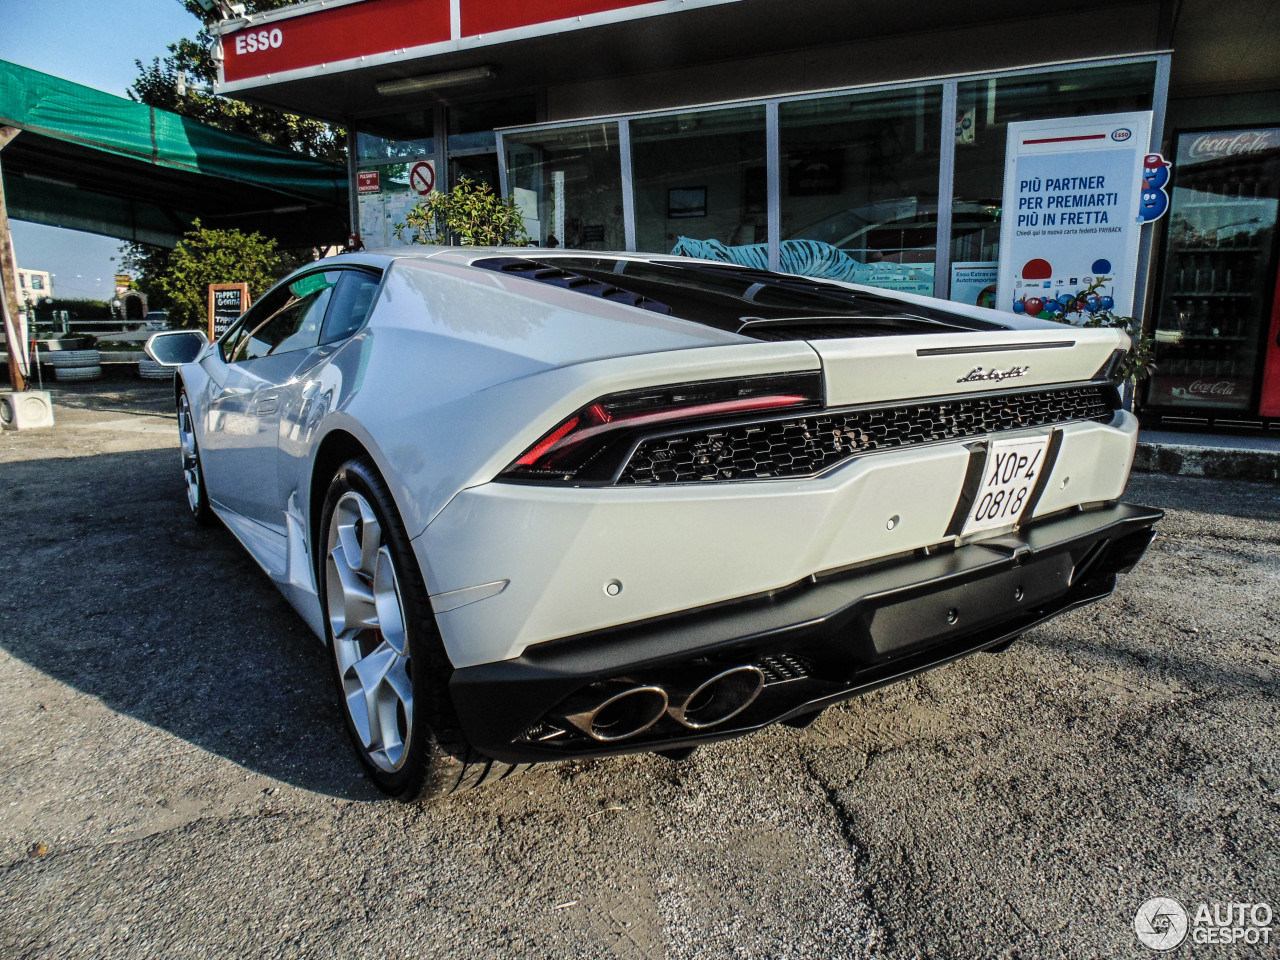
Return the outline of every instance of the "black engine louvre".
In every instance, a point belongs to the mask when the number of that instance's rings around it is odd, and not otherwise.
[[[619,484],[667,484],[803,477],[818,474],[859,454],[1076,421],[1110,421],[1116,408],[1111,385],[1101,384],[1066,388],[1028,391],[1001,395],[978,395],[867,408],[818,412],[750,423],[694,429],[643,439],[637,444],[615,482]]]

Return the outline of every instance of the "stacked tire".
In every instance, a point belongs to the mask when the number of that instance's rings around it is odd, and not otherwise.
[[[142,379],[153,380],[163,380],[172,379],[174,372],[172,368],[145,357],[139,361],[139,374]]]
[[[96,349],[80,349],[78,350],[57,350],[48,354],[48,362],[54,369],[56,381],[63,382],[94,381],[100,379],[102,372],[100,362],[100,352]]]

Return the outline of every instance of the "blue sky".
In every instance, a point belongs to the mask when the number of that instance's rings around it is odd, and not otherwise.
[[[132,0],[122,5],[95,0],[0,0],[0,58],[122,96],[137,74],[134,60],[148,61],[165,54],[167,45],[198,31],[198,21],[184,10],[179,0]],[[56,296],[106,298],[112,296],[115,267],[110,258],[118,254],[119,240],[13,220],[12,230],[19,266],[53,271]]]

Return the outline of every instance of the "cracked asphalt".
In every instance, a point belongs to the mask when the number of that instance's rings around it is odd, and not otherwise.
[[[1156,956],[1134,938],[1133,913],[1149,897],[1280,904],[1280,487],[1231,481],[1137,475],[1127,498],[1169,510],[1151,553],[1110,599],[1035,629],[1003,655],[979,655],[829,710],[807,730],[778,729],[700,750],[681,763],[650,755],[549,766],[437,806],[407,806],[381,800],[361,776],[334,705],[322,649],[224,528],[197,529],[187,518],[167,385],[109,383],[58,387],[56,428],[0,436],[0,957],[176,957],[995,958]],[[1264,947],[1194,945],[1190,939],[1169,956],[1264,956]]]

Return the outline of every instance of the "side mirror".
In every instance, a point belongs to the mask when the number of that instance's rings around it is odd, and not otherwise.
[[[165,366],[175,367],[193,361],[208,344],[206,336],[201,331],[166,331],[152,334],[144,348],[147,355],[153,360]]]

